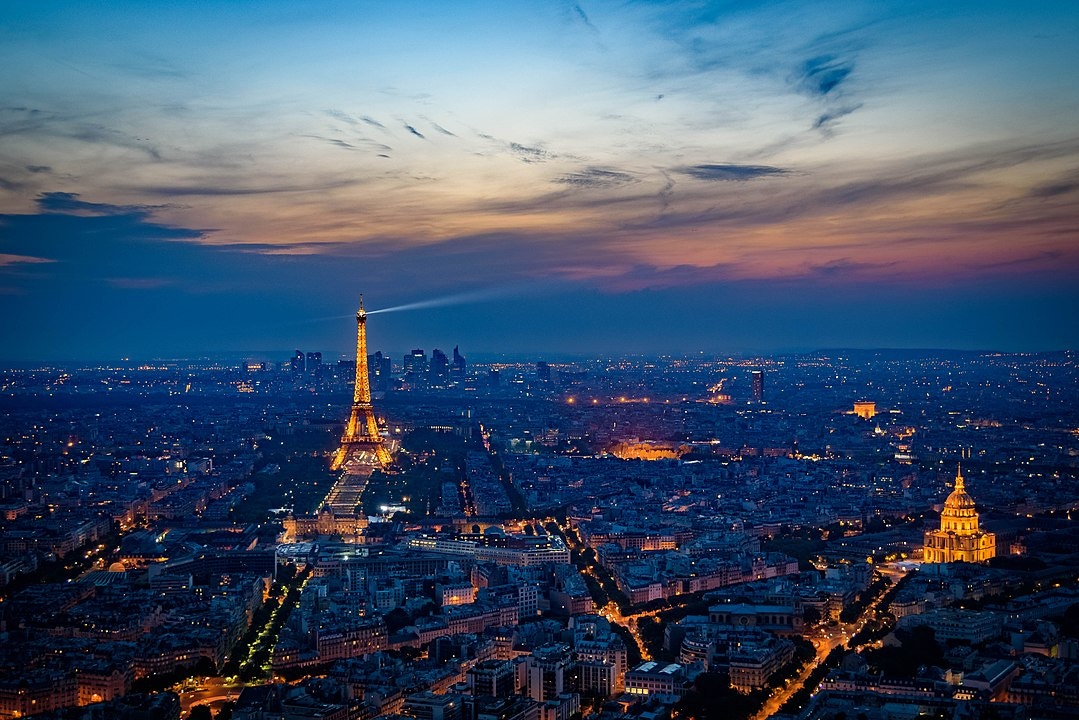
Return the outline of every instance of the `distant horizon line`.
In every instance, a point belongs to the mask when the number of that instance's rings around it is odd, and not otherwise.
[[[697,351],[673,353],[635,352],[588,353],[542,352],[504,352],[476,351],[461,354],[467,359],[471,355],[475,362],[523,361],[574,362],[620,359],[666,359],[687,360],[691,359],[740,360],[843,353],[858,354],[891,354],[913,356],[930,356],[935,354],[987,356],[995,355],[1012,356],[1065,355],[1079,352],[1074,347],[1045,350],[1015,350],[918,347],[823,347],[812,349],[789,349],[766,352],[744,350],[725,353],[709,351]],[[168,363],[269,361],[286,363],[298,349],[289,351],[280,350],[221,351],[217,352],[169,356],[123,356],[104,358],[0,359],[0,369],[24,369],[28,366],[53,365],[110,364],[137,365],[149,363]],[[351,355],[341,353],[323,358],[326,363],[352,359]],[[404,357],[408,351],[399,350],[383,353],[391,357]]]

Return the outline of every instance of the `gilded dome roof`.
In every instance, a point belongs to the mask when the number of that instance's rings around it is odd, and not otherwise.
[[[975,505],[973,498],[965,491],[965,482],[960,469],[957,473],[955,481],[955,488],[945,501],[945,509],[973,509]]]

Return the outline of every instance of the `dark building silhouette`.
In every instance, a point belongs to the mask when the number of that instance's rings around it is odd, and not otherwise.
[[[455,345],[453,352],[453,357],[451,371],[451,376],[454,381],[459,383],[463,382],[466,374],[466,360],[459,352],[459,348]]]
[[[385,391],[389,388],[392,374],[392,359],[387,355],[383,355],[382,351],[377,351],[368,359],[370,383],[373,390]]]
[[[752,373],[752,383],[753,401],[756,403],[762,403],[764,400],[764,390],[763,371],[759,370],[754,370]]]
[[[302,351],[297,349],[291,360],[291,371],[293,375],[303,374],[306,370],[306,365],[305,356]]]
[[[435,348],[432,353],[429,372],[429,378],[432,385],[439,386],[443,386],[447,385],[449,381],[450,369],[449,361],[445,353],[439,349]]]
[[[305,372],[310,375],[317,376],[321,370],[322,362],[322,356],[321,352],[308,352],[306,355],[306,363]]]
[[[500,698],[508,698],[515,694],[515,679],[516,667],[512,661],[491,659],[479,662],[473,668],[468,671],[468,682],[473,695]]]
[[[551,372],[548,363],[544,361],[538,361],[536,364],[536,371],[537,379],[542,382],[547,383],[551,382]]]

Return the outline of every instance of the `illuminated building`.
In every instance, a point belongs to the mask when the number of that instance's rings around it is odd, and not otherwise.
[[[925,532],[923,559],[928,563],[971,562],[985,562],[996,555],[995,535],[979,529],[979,520],[972,497],[965,491],[965,482],[960,469],[957,473],[954,489],[947,499],[941,514],[941,529]]]
[[[625,676],[625,684],[626,692],[635,696],[647,696],[658,697],[662,700],[672,702],[680,699],[685,692],[684,688],[686,677],[684,667],[676,663],[664,664],[648,661],[627,672]]]
[[[764,394],[763,371],[759,370],[755,370],[751,372],[752,383],[753,401],[756,403],[762,403],[764,399]]]
[[[404,356],[403,362],[405,375],[409,382],[418,383],[425,379],[428,371],[428,363],[426,355],[423,349],[413,349],[410,353]]]
[[[344,466],[351,456],[373,461],[364,464],[376,464],[384,467],[390,464],[391,458],[379,433],[371,402],[366,345],[366,316],[361,297],[360,306],[357,312],[357,346],[354,396],[350,417],[341,441],[341,446],[334,460],[332,467],[336,470]]]
[[[853,405],[853,413],[859,417],[868,420],[873,418],[876,415],[875,402],[869,401],[856,401]]]

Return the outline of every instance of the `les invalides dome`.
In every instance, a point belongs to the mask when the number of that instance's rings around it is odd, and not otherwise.
[[[980,530],[978,516],[973,498],[966,492],[965,481],[960,468],[957,472],[954,489],[945,501],[940,520],[940,529],[931,531],[925,533],[923,559],[927,563],[972,562],[984,562],[995,556],[996,547],[995,534]]]

